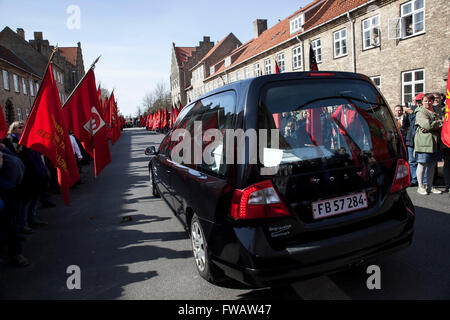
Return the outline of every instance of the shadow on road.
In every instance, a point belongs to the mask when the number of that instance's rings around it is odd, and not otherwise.
[[[144,195],[136,189],[147,187],[149,179],[147,165],[149,158],[141,156],[145,148],[151,144],[141,141],[146,133],[141,130],[125,130],[116,144],[111,147],[112,161],[103,171],[97,179],[93,178],[93,163],[82,169],[83,184],[72,190],[69,207],[64,205],[60,195],[55,195],[52,200],[58,204],[56,208],[39,210],[40,217],[49,222],[49,226],[38,230],[27,239],[24,245],[24,254],[33,262],[28,268],[16,269],[5,263],[0,263],[0,299],[118,299],[123,295],[126,285],[148,280],[158,275],[157,271],[152,268],[152,262],[161,259],[191,259],[191,250],[178,250],[156,244],[156,243],[175,241],[186,237],[184,232],[165,232],[160,228],[161,232],[144,232],[148,226],[161,224],[172,218],[159,216],[157,212],[150,210],[152,203],[163,202],[149,195]],[[81,290],[69,290],[66,283],[69,276],[66,269],[71,265],[78,265],[81,271]]]

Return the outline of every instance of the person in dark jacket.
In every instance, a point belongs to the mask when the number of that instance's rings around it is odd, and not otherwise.
[[[19,194],[17,190],[18,185],[22,182],[25,168],[21,160],[4,145],[0,143],[0,239],[4,237],[8,250],[8,254],[10,261],[14,266],[23,267],[30,264],[27,258],[22,255],[23,249],[19,237],[15,218],[18,212],[19,200]]]
[[[414,99],[411,108],[404,108],[405,116],[404,120],[402,124],[402,132],[406,132],[405,141],[404,140],[408,153],[408,161],[410,168],[410,176],[411,186],[418,186],[417,175],[417,161],[416,157],[414,153],[414,139],[416,130],[415,125],[415,119],[416,115],[414,111],[419,104],[420,106],[424,94],[418,94]],[[426,177],[424,177],[424,183],[426,183]]]

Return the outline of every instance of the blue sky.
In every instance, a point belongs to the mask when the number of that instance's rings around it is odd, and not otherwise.
[[[252,22],[258,18],[267,19],[270,27],[313,0],[286,0],[268,1],[248,0],[208,1],[202,0],[180,1],[176,0],[142,1],[86,1],[63,1],[10,1],[0,0],[0,29],[8,26],[14,31],[18,28],[24,28],[26,40],[32,39],[34,31],[43,31],[44,38],[61,47],[76,46],[77,42],[81,42],[86,72],[97,56],[102,56],[95,70],[97,81],[110,91],[114,88],[120,111],[126,116],[135,114],[145,94],[152,91],[158,82],[164,81],[169,90],[169,77],[171,58],[171,47],[172,41],[178,46],[195,46],[205,36],[210,36],[211,41],[218,42],[232,31],[243,44],[254,36]],[[72,4],[80,9],[80,29],[67,28],[67,23],[73,16],[73,12],[66,12]]]

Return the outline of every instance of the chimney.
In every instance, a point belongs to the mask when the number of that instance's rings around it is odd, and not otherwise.
[[[255,38],[259,37],[263,32],[267,30],[267,19],[258,19],[253,22],[254,32],[254,34]]]
[[[23,28],[17,28],[17,30],[16,30],[18,35],[23,39],[25,40],[25,33]]]
[[[210,37],[208,36],[204,36],[203,39],[204,42],[206,43],[210,42]]]
[[[34,40],[43,40],[43,33],[41,32],[34,32]]]

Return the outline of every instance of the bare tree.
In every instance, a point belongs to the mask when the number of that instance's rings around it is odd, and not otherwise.
[[[170,108],[171,104],[171,97],[170,92],[167,87],[164,81],[159,81],[156,85],[155,89],[150,93],[146,93],[144,97],[142,102],[145,113],[157,111],[159,109],[163,109]]]

